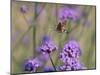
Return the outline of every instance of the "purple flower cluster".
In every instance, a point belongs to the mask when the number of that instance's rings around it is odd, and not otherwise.
[[[24,70],[30,72],[36,72],[37,68],[41,67],[42,66],[42,62],[38,60],[40,59],[36,58],[33,58],[35,59],[29,59],[26,61],[25,62],[24,66]]]
[[[41,46],[39,47],[39,51],[43,53],[44,54],[49,53],[47,54],[51,53],[51,52],[56,50],[57,48],[53,41],[47,36],[44,36],[42,42]]]
[[[84,66],[80,63],[79,58],[81,54],[81,50],[79,44],[74,40],[69,41],[66,45],[65,43],[65,45],[62,52],[60,53],[60,57],[61,61],[65,64],[62,66],[60,66],[60,70],[64,70],[62,71],[67,70],[76,70],[85,69],[83,68]]]
[[[81,54],[80,46],[79,45],[75,40],[72,40],[70,41],[66,44],[65,45],[63,49],[64,53],[66,53],[70,56],[68,57],[78,58]]]
[[[24,5],[20,7],[20,11],[23,13],[26,13],[28,11],[28,7],[25,5]]]
[[[65,21],[69,19],[74,20],[72,21],[76,21],[77,20],[77,18],[78,20],[81,15],[81,13],[79,9],[67,7],[63,7],[59,9],[61,10],[58,11],[58,17],[60,21],[60,22]]]

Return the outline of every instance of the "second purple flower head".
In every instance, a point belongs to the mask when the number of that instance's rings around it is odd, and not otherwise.
[[[69,57],[71,57],[78,58],[81,54],[81,50],[79,45],[77,41],[73,40],[71,40],[66,44],[65,45],[63,49],[63,52],[64,50],[67,54],[68,52]]]
[[[57,47],[54,43],[50,37],[46,36],[44,36],[42,40],[41,46],[39,47],[39,51],[43,53],[44,54],[48,53],[48,54],[52,52],[53,51],[57,50]]]

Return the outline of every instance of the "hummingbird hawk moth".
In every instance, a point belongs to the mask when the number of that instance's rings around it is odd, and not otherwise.
[[[59,22],[57,26],[56,30],[60,32],[66,32],[66,21],[64,22]]]

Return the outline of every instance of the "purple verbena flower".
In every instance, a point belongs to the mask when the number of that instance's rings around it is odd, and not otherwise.
[[[81,52],[79,44],[74,40],[70,40],[70,41],[66,43],[64,47],[62,52],[60,54],[60,60],[65,64],[61,66],[60,65],[59,70],[63,71],[70,70],[78,70],[85,69],[85,67],[80,63],[79,58],[81,54]]]
[[[24,70],[30,72],[36,72],[37,68],[41,67],[42,66],[42,62],[40,61],[36,58],[32,59],[29,59],[25,62],[24,66]]]
[[[66,43],[63,49],[63,51],[65,51],[68,55],[70,57],[78,58],[81,54],[81,50],[79,44],[78,45],[77,41],[73,40],[71,40],[67,43]]]
[[[51,53],[51,52],[56,50],[57,48],[53,41],[47,36],[44,36],[42,42],[41,47],[40,45],[39,52],[40,50],[43,54],[47,53]]]
[[[28,11],[28,7],[26,5],[22,5],[20,8],[20,10],[22,13],[26,13]]]
[[[58,12],[58,17],[60,21],[64,21],[70,19],[74,21],[75,21],[80,18],[81,14],[80,10],[77,8],[72,8],[64,6],[65,7],[61,7]]]

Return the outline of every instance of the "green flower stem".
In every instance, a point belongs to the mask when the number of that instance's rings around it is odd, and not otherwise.
[[[55,71],[56,71],[56,68],[50,55],[51,54],[47,54],[49,55],[49,58]]]
[[[37,15],[37,4],[35,4],[35,12],[34,21],[36,19],[35,24],[33,26],[33,54],[34,58],[36,54],[35,52],[36,44],[36,28],[37,24],[36,26],[37,21],[36,16],[37,18],[38,13]]]
[[[27,25],[29,24],[27,19],[24,13],[22,13],[24,19]]]

